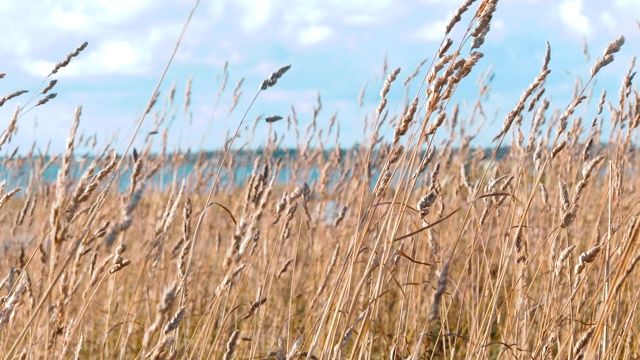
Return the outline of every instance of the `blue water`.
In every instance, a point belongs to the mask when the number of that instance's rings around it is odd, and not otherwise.
[[[146,186],[161,190],[175,182],[179,183],[183,179],[195,181],[194,168],[195,162],[184,162],[176,167],[168,161],[168,165],[160,169],[151,179],[147,181]],[[0,165],[0,181],[6,181],[5,191],[21,186],[23,190],[27,188],[35,166],[26,162],[17,169]],[[293,181],[300,184],[304,182],[312,183],[318,179],[319,173],[317,169],[313,168],[302,173],[293,173],[289,167],[281,167],[277,172],[276,179],[277,183],[289,183]],[[239,165],[234,167],[233,186],[241,186],[246,184],[253,170],[253,165]],[[55,184],[60,168],[60,164],[53,164],[44,171],[38,185]],[[69,174],[70,182],[75,183],[75,180],[79,179],[89,165],[89,161],[80,161],[72,164]],[[116,182],[118,191],[124,192],[129,187],[132,168],[128,167],[123,171],[121,171]],[[224,188],[230,185],[231,177],[228,169],[223,168],[220,177],[220,183]],[[204,171],[209,174],[215,174],[218,169],[217,165],[210,165]],[[100,168],[96,168],[94,174],[100,171]],[[271,170],[269,176],[273,174]]]

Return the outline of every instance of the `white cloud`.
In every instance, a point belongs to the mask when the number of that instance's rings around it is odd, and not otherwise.
[[[346,24],[362,26],[367,25],[380,24],[385,18],[391,10],[396,10],[399,6],[392,9],[393,1],[389,0],[352,0],[348,1],[338,0],[293,0],[285,1],[281,0],[279,4],[283,19],[288,26],[297,30],[300,26],[317,25],[321,23],[340,22]]]
[[[23,64],[24,69],[29,73],[35,76],[43,77],[50,73],[53,69],[55,65],[54,63],[42,60],[38,60],[34,61],[29,61]]]
[[[611,13],[604,11],[600,16],[600,22],[610,30],[615,30],[618,26],[617,22],[611,14]]]
[[[56,25],[56,27],[60,29],[73,31],[76,30],[85,30],[91,27],[92,22],[90,21],[87,13],[80,11],[63,11],[60,9],[53,9],[51,16],[51,22]]]
[[[241,21],[243,28],[249,31],[255,31],[267,23],[271,18],[273,11],[273,5],[271,0],[260,0],[256,1],[252,0],[244,0],[239,2],[245,12]]]
[[[284,6],[284,11],[281,12],[285,21],[292,23],[302,23],[306,24],[319,22],[325,19],[328,15],[328,8],[325,6],[311,2],[301,2],[296,4],[293,6]]]
[[[633,6],[636,8],[640,8],[640,2],[639,4],[637,0],[616,0],[615,3],[617,6],[624,7]]]
[[[138,46],[133,43],[121,40],[107,40],[98,45],[96,49],[92,50],[88,47],[85,54],[73,59],[69,65],[60,72],[61,76],[69,77],[74,76],[117,74],[141,74],[146,72],[151,59],[149,55],[150,51],[145,50],[145,46]],[[24,69],[29,73],[35,76],[46,76],[54,67],[56,63],[40,60],[24,62]]]
[[[444,38],[447,21],[435,21],[417,30],[413,35],[414,38],[418,40],[430,42],[440,41]]]
[[[221,19],[224,14],[226,10],[226,5],[225,1],[210,1],[206,10],[206,12],[210,17],[211,20],[217,20]]]
[[[259,76],[266,78],[272,73],[277,70],[282,66],[282,64],[278,64],[274,62],[268,61],[261,61],[254,65],[253,67],[253,73]]]
[[[103,43],[96,51],[89,54],[84,62],[84,66],[90,71],[106,71],[109,73],[144,73],[143,65],[149,60],[149,55],[145,54],[145,47],[136,46],[130,42],[122,41],[112,41],[111,40]]]
[[[581,13],[583,5],[582,0],[566,0],[560,4],[559,10],[559,14],[561,19],[565,25],[577,31],[582,34],[588,34],[590,31],[590,24],[589,20],[585,15]]]
[[[148,0],[94,0],[90,1],[72,0],[25,0],[20,6],[0,5],[0,15],[4,21],[0,25],[0,32],[6,35],[0,38],[0,60],[6,62],[8,58],[18,67],[35,76],[43,76],[49,73],[55,64],[84,40],[89,40],[89,46],[85,52],[71,63],[61,76],[74,75],[78,72],[86,71],[90,74],[101,73],[140,73],[138,69],[150,55],[144,55],[143,51],[151,51],[153,46],[165,46],[168,31],[173,31],[173,38],[179,32],[174,29],[173,22],[158,17],[153,6],[162,6],[166,0],[155,2]],[[165,36],[157,36],[154,26],[162,31]],[[141,17],[151,13],[156,17]],[[29,13],[23,12],[28,8]],[[91,56],[91,61],[86,60]]]
[[[301,45],[313,45],[321,42],[326,40],[330,37],[333,32],[332,29],[326,26],[311,26],[301,31],[298,35],[298,40]]]
[[[378,12],[384,10],[388,8],[393,4],[393,0],[354,0],[348,1],[338,0],[334,0],[330,2],[330,8],[335,9],[342,12]],[[317,2],[322,5],[323,1],[321,0]]]
[[[57,2],[50,10],[51,15],[46,18],[50,24],[61,29],[87,32],[88,31],[98,31],[107,26],[119,25],[127,22],[133,17],[143,14],[153,5],[153,2],[146,0],[138,0],[134,1],[124,0],[103,0],[85,1],[70,0]]]
[[[505,23],[503,20],[499,19],[494,19],[490,26],[489,38],[491,39],[498,40],[502,40],[507,32],[507,28]]]
[[[354,25],[369,25],[374,24],[379,21],[378,17],[374,15],[370,14],[354,14],[352,15],[345,15],[344,19],[344,23]]]

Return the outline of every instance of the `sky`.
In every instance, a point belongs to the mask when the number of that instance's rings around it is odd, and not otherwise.
[[[304,132],[320,94],[323,103],[317,126],[326,128],[332,115],[337,112],[342,147],[367,140],[363,132],[364,116],[372,113],[380,100],[379,93],[387,74],[381,73],[386,60],[388,71],[400,66],[399,80],[392,85],[388,107],[392,111],[403,109],[405,92],[401,83],[423,59],[431,60],[443,38],[445,24],[462,1],[448,0],[201,0],[161,88],[157,110],[175,82],[174,117],[160,125],[160,132],[167,128],[169,149],[220,149],[228,132],[235,130],[262,80],[283,65],[293,65],[274,87],[262,92],[246,117],[249,125],[258,115],[286,117],[294,106]],[[99,146],[112,141],[116,149],[123,150],[165,67],[194,2],[190,0],[29,0],[0,2],[0,73],[7,74],[0,82],[0,97],[20,89],[31,91],[0,106],[0,127],[5,129],[17,105],[23,105],[45,80],[57,79],[57,98],[24,114],[18,122],[18,132],[0,153],[26,152],[34,145],[42,151],[50,141],[51,152],[63,152],[76,106],[84,106],[78,133],[86,138],[95,135]],[[596,95],[606,88],[613,102],[632,58],[640,53],[640,0],[501,0],[481,51],[485,55],[455,95],[463,114],[478,99],[477,77],[490,70],[493,75],[492,90],[484,102],[489,119],[475,143],[486,147],[499,130],[505,116],[538,73],[542,63],[546,41],[551,42],[551,72],[547,81],[547,93],[555,109],[564,109],[573,94],[576,78],[586,79],[593,64],[608,43],[622,34],[627,39],[615,62],[602,70],[592,88]],[[54,65],[85,40],[90,45],[63,70],[47,79]],[[281,122],[271,125],[287,146],[295,145],[295,133]],[[153,116],[148,116],[134,145],[142,146],[146,134],[155,128]],[[235,110],[229,114],[234,86],[243,78],[242,94]],[[259,123],[252,146],[264,144],[269,124]],[[190,107],[184,112],[185,90],[192,77]],[[228,75],[225,91],[216,101],[226,63]],[[363,108],[358,105],[359,94],[366,85]],[[415,82],[408,89],[412,97],[418,89]],[[460,24],[466,26],[469,20],[467,15]],[[80,143],[78,152],[89,149]]]

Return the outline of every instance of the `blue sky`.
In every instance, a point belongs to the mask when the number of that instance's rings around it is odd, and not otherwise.
[[[286,116],[293,104],[304,129],[319,93],[324,103],[318,126],[325,126],[337,110],[344,147],[363,140],[363,116],[375,110],[383,80],[382,67],[386,57],[390,71],[398,66],[403,69],[389,96],[389,109],[402,109],[404,91],[398,87],[422,59],[431,59],[443,37],[444,26],[461,2],[446,0],[236,0],[201,1],[162,88],[164,98],[175,80],[177,111],[169,130],[169,148],[219,149],[228,130],[234,129],[261,81],[282,65],[293,64],[291,69],[276,86],[263,93],[247,118],[251,121],[260,114]],[[1,153],[12,152],[18,145],[23,153],[35,142],[42,149],[50,139],[52,151],[62,151],[76,105],[84,106],[79,132],[89,136],[97,134],[98,144],[104,144],[115,136],[117,149],[122,150],[168,59],[193,2],[185,0],[30,0],[0,2],[0,71],[7,74],[0,82],[0,96],[22,89],[35,91],[56,63],[86,39],[90,46],[55,77],[57,98],[20,118],[18,133]],[[595,98],[606,87],[613,102],[632,57],[640,53],[640,0],[501,0],[482,51],[485,55],[455,96],[462,106],[462,114],[478,97],[477,77],[491,68],[494,75],[492,90],[484,109],[491,116],[476,144],[488,145],[501,126],[504,117],[540,69],[547,39],[551,44],[552,54],[547,89],[553,108],[562,109],[572,94],[576,78],[586,79],[593,63],[610,41],[623,34],[627,40],[615,62],[601,71],[594,86]],[[5,128],[16,105],[27,101],[28,94],[0,106],[0,127]],[[244,77],[243,94],[236,110],[228,116],[234,85]],[[214,105],[225,61],[228,65],[229,79],[219,105]],[[193,76],[191,113],[186,115],[182,111],[186,83]],[[280,122],[273,125],[286,145],[294,145],[295,135]],[[153,117],[148,117],[136,145],[141,146],[145,133],[153,128]],[[365,107],[358,107],[358,96],[366,83]],[[266,134],[267,124],[259,124],[258,136]],[[583,42],[587,41],[590,59],[583,54]],[[257,138],[255,145],[264,144],[264,137]],[[596,105],[584,106],[585,113]],[[468,16],[460,23],[466,26]]]

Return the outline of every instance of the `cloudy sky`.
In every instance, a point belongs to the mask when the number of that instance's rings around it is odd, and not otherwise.
[[[286,116],[294,106],[303,125],[308,122],[319,93],[324,106],[318,124],[325,127],[333,113],[338,112],[343,146],[362,141],[362,117],[375,109],[384,77],[381,69],[386,58],[390,70],[401,66],[400,80],[404,80],[422,60],[431,59],[442,39],[445,25],[460,2],[451,0],[202,0],[189,26],[185,38],[161,88],[163,98],[176,82],[175,118],[161,125],[160,132],[169,126],[170,148],[220,148],[227,131],[236,127],[262,79],[281,66],[292,63],[292,68],[275,87],[262,94],[248,116],[251,121],[260,114]],[[122,150],[172,51],[194,1],[188,0],[30,0],[0,2],[0,73],[7,73],[0,81],[0,97],[21,89],[36,91],[56,63],[83,41],[90,42],[86,50],[55,76],[57,97],[47,104],[31,111],[20,118],[18,135],[1,152],[11,152],[17,147],[28,150],[34,142],[42,149],[50,139],[54,152],[63,149],[76,105],[84,107],[79,131],[88,137],[96,133],[99,145],[115,139],[115,146]],[[482,51],[485,55],[456,96],[462,104],[475,102],[478,90],[475,79],[490,68],[495,76],[485,110],[494,115],[477,143],[488,144],[510,109],[540,69],[547,39],[551,44],[552,54],[547,92],[556,108],[563,107],[573,92],[576,77],[587,78],[592,64],[609,42],[622,34],[628,40],[614,63],[601,72],[593,89],[598,95],[604,87],[614,96],[633,56],[640,54],[640,28],[637,24],[640,0],[501,0]],[[16,105],[27,102],[29,93],[0,106],[0,127],[5,128]],[[233,88],[244,77],[239,106],[229,115]],[[396,90],[389,99],[390,110],[402,108],[404,91]],[[186,83],[193,76],[189,113],[183,113]],[[227,62],[228,82],[219,102],[215,101]],[[280,124],[279,135],[285,136],[285,145],[294,143],[295,136]],[[366,84],[365,107],[360,110],[357,98]],[[143,126],[143,134],[155,128],[151,116]],[[586,41],[588,54],[582,52]],[[265,141],[257,138],[257,147]]]

